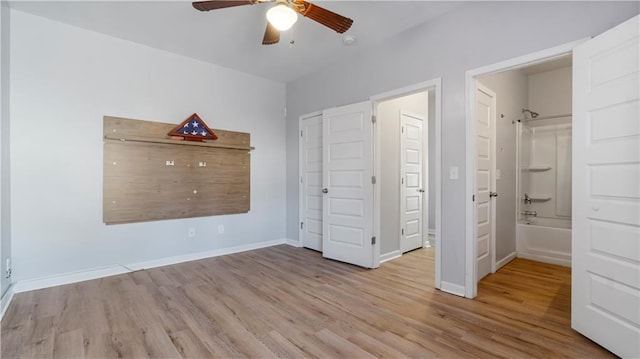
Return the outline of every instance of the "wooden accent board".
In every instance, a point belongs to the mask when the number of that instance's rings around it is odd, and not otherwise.
[[[166,134],[176,125],[154,122],[117,118],[104,116],[104,157],[103,222],[111,224],[241,213],[250,211],[250,134],[215,129],[219,139],[214,142],[197,142],[170,140]]]

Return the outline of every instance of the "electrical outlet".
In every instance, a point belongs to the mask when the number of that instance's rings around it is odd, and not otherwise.
[[[188,229],[188,237],[190,238],[194,238],[196,235],[196,229],[192,227]]]
[[[220,234],[224,233],[224,226],[225,225],[221,224],[219,225],[218,226],[218,234]]]

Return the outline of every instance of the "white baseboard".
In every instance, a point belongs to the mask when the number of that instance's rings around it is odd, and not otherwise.
[[[300,241],[299,240],[295,240],[287,238],[285,240],[285,244],[295,247],[299,247],[298,248],[302,247],[302,245]]]
[[[380,263],[386,262],[400,257],[402,256],[402,254],[400,250],[396,250],[385,254],[380,255]]]
[[[209,251],[192,253],[178,256],[163,258],[156,260],[142,262],[126,265],[126,267],[134,271],[153,268],[186,262],[237,253],[278,245],[285,244],[285,239],[275,239],[277,240],[266,241],[232,247],[225,248]]]
[[[286,238],[260,242],[203,252],[199,252],[136,263],[123,265],[117,265],[51,276],[18,281],[14,286],[13,291],[17,293],[73,283],[127,273],[134,271],[153,268],[197,260],[209,258],[252,250],[284,244],[286,243]]]
[[[427,240],[425,244],[425,248],[435,247],[436,243],[436,233],[435,229],[429,229],[428,232]]]
[[[518,252],[516,257],[546,263],[553,264],[567,267],[571,267],[571,261],[570,257],[566,259],[564,258],[560,258],[542,255],[527,253]]]
[[[6,292],[5,293],[0,300],[0,321],[1,321],[13,298],[15,293],[14,289],[15,285],[10,285]]]
[[[496,262],[496,271],[517,257],[517,253],[515,251],[511,253],[504,258]]]
[[[440,290],[447,293],[456,295],[461,297],[465,297],[465,287],[463,286],[444,281],[441,281],[441,285]]]
[[[29,291],[56,286],[64,285],[79,282],[106,277],[115,275],[124,274],[130,272],[127,268],[117,265],[110,266],[75,272],[71,272],[58,275],[49,276],[25,280],[17,281],[14,286],[15,293],[19,293]]]

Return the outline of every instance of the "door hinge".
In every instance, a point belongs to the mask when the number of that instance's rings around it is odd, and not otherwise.
[[[404,229],[401,229],[401,235],[405,236],[404,235]]]
[[[404,184],[404,179],[405,178],[401,177],[401,184]]]
[[[401,133],[404,133],[404,126],[401,126]]]
[[[300,222],[300,228],[302,231],[303,227],[303,222]]]
[[[372,176],[372,180],[371,178],[372,184],[376,184],[376,177],[374,176]]]
[[[476,194],[472,195],[472,201],[475,202],[475,195]]]
[[[303,132],[301,129],[300,134],[300,136],[303,137]]]
[[[377,121],[377,119],[375,115],[372,115],[372,116],[371,120],[374,125]]]
[[[303,184],[303,178],[301,175],[300,179],[300,183]]]
[[[374,235],[371,239],[371,244],[374,245],[376,244],[376,238]]]

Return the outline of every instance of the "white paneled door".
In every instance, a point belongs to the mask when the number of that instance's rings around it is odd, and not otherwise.
[[[579,46],[573,52],[573,155],[572,305],[572,327],[622,358],[640,358],[640,92],[640,22],[637,16]]]
[[[401,113],[401,224],[401,250],[403,253],[424,246],[423,229],[423,197],[425,191],[423,187],[423,119],[417,116]]]
[[[318,251],[322,251],[322,167],[322,115],[318,114],[313,116],[302,118],[300,122],[300,200],[300,239],[303,247],[313,249]]]
[[[477,267],[477,282],[492,271],[493,259],[493,246],[495,231],[495,203],[493,199],[496,195],[495,191],[496,185],[494,176],[496,167],[495,160],[495,122],[496,94],[477,82],[476,94],[475,117],[476,148],[475,153],[476,170],[475,179],[476,190],[475,195],[475,216],[476,230],[475,234],[477,253],[476,257]]]
[[[369,268],[373,266],[372,221],[373,196],[372,171],[372,131],[371,112],[372,106],[370,102],[363,102],[323,111],[323,243],[323,256],[329,258]]]

